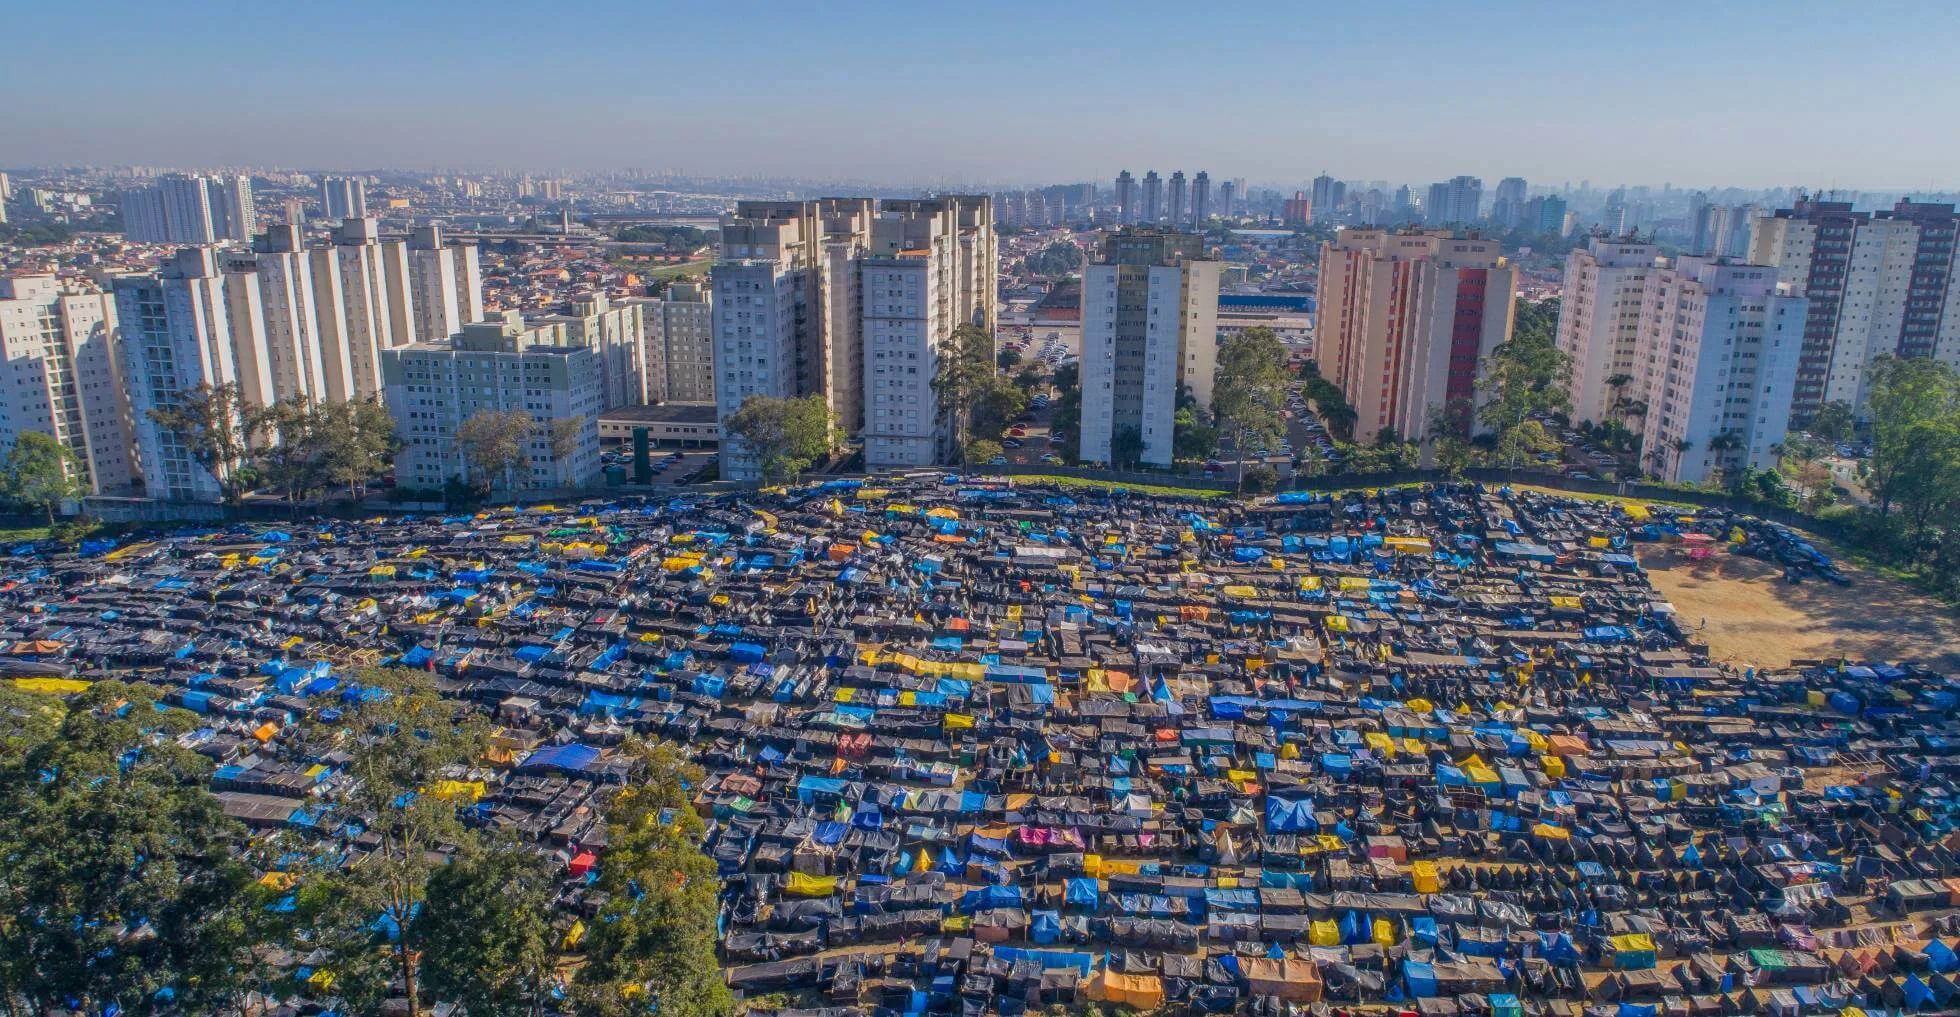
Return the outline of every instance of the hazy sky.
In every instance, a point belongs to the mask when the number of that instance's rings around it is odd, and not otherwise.
[[[1272,0],[887,4],[844,0],[543,3],[538,0],[338,0],[334,3],[88,1],[0,19],[10,40],[0,77],[0,165],[102,164],[594,169],[634,166],[698,173],[848,177],[883,182],[1050,182],[1174,168],[1290,184],[1325,170],[1343,178],[1424,182],[1462,173],[1554,183],[1960,188],[1960,6],[1949,2],[1612,3],[1350,2],[1335,4]]]

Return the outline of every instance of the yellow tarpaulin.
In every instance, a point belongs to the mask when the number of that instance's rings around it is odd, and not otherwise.
[[[1304,576],[1300,578],[1299,589],[1305,591],[1313,591],[1321,589],[1322,585],[1322,578],[1319,576]]]
[[[944,728],[949,729],[968,729],[974,726],[974,718],[969,715],[954,713],[944,714]]]
[[[1332,632],[1350,632],[1349,621],[1344,615],[1331,615],[1326,618],[1324,623],[1327,631]]]
[[[1533,826],[1532,833],[1536,836],[1548,839],[1565,840],[1570,840],[1570,832],[1566,829],[1548,824],[1540,823]]]
[[[92,682],[77,679],[42,677],[22,677],[13,679],[16,689],[27,692],[64,695],[81,692],[89,688]]]
[[[1246,585],[1227,585],[1221,590],[1224,595],[1237,599],[1252,599],[1258,596],[1257,590],[1253,587]]]
[[[473,803],[481,800],[487,790],[484,782],[444,780],[435,783],[430,790],[434,796],[447,800],[461,800]]]
[[[1419,860],[1412,864],[1412,881],[1416,893],[1440,893],[1440,885],[1437,867],[1433,861]]]
[[[1333,919],[1311,920],[1310,925],[1309,945],[1323,947],[1337,947],[1342,944],[1338,924]]]
[[[1362,577],[1344,576],[1339,579],[1338,588],[1343,592],[1369,589],[1370,581]]]
[[[839,880],[837,876],[817,876],[800,872],[791,872],[785,886],[785,893],[794,896],[808,897],[831,896],[837,892]]]
[[[1608,938],[1615,952],[1651,952],[1655,950],[1655,943],[1649,934],[1639,933],[1629,933]]]

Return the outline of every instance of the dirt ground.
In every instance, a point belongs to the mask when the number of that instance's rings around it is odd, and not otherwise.
[[[1678,545],[1638,544],[1640,562],[1647,568],[1653,585],[1673,604],[1685,626],[1692,630],[1706,623],[1700,634],[1715,657],[1738,665],[1780,667],[1795,659],[1847,658],[1881,660],[1912,660],[1945,669],[1960,668],[1960,622],[1951,610],[1899,581],[1856,568],[1819,540],[1817,545],[1834,555],[1852,584],[1843,587],[1813,578],[1795,586],[1782,581],[1780,568],[1758,559],[1719,552],[1704,562],[1690,562]]]

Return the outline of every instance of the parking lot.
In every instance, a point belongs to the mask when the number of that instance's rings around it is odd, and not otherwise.
[[[682,449],[654,448],[650,451],[652,474],[651,483],[659,485],[675,485],[684,484],[716,458],[717,454],[715,449]],[[627,481],[632,481],[632,449],[629,442],[607,448],[602,454],[602,465],[609,467],[617,465],[625,468]]]

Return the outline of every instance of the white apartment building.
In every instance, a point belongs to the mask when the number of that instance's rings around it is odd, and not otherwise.
[[[983,196],[947,196],[927,199],[892,199],[879,203],[875,222],[884,222],[882,248],[874,236],[873,202],[860,198],[832,198],[809,202],[743,202],[722,223],[721,261],[711,273],[716,403],[724,420],[753,395],[787,398],[821,394],[844,430],[870,433],[874,420],[866,392],[875,380],[866,347],[863,277],[865,261],[895,256],[932,230],[945,239],[938,257],[942,320],[930,324],[949,333],[954,324],[970,322],[992,329],[997,262],[991,199]],[[723,475],[733,479],[753,479],[756,471],[733,439],[723,442]],[[919,446],[918,435],[889,436],[908,450]]]
[[[532,342],[544,345],[582,346],[593,350],[599,361],[602,383],[602,410],[613,410],[648,403],[644,353],[642,304],[627,301],[614,306],[603,293],[592,293],[573,299],[567,313],[541,316],[530,321],[528,327],[539,334]]]
[[[1643,420],[1646,465],[1666,481],[1704,483],[1717,472],[1740,468],[1773,469],[1789,424],[1809,304],[1805,298],[1779,293],[1776,268],[1698,257],[1685,257],[1659,281],[1659,323],[1644,365],[1650,373],[1648,410]]]
[[[1869,363],[1881,354],[1909,357],[1935,357],[1960,368],[1960,286],[1953,285],[1954,247],[1960,220],[1953,205],[1900,201],[1890,212],[1857,213],[1849,203],[1799,199],[1794,207],[1752,220],[1749,261],[1776,268],[1780,280],[1809,303],[1793,416],[1803,421],[1828,402],[1845,401],[1861,416],[1869,399]]]
[[[330,219],[366,218],[368,213],[365,192],[365,181],[359,178],[326,176],[320,180],[320,198],[323,216]]]
[[[238,381],[227,279],[212,248],[184,248],[154,276],[125,276],[114,280],[120,372],[128,399],[135,448],[147,496],[167,500],[217,502],[221,494],[217,478],[194,460],[182,435],[159,425],[149,411],[176,405],[181,395],[204,385],[215,387]]]
[[[380,352],[411,343],[417,339],[406,242],[381,237],[374,219],[347,219],[335,233],[332,250],[337,262],[354,399],[372,399],[381,392]]]
[[[1569,254],[1564,272],[1557,338],[1559,348],[1571,358],[1572,420],[1599,423],[1620,419],[1649,398],[1642,366],[1645,355],[1644,337],[1660,326],[1663,265],[1655,245],[1597,237]]]
[[[654,402],[707,403],[715,402],[714,344],[711,293],[696,283],[673,283],[661,298],[632,300],[641,306],[644,351],[643,356],[649,380],[649,400]]]
[[[1430,419],[1453,404],[1476,406],[1479,362],[1512,336],[1517,270],[1494,240],[1457,237],[1449,230],[1391,232],[1379,229],[1346,229],[1320,248],[1315,355],[1321,374],[1340,387],[1356,414],[1353,440],[1371,444],[1389,427],[1408,440],[1425,437]]]
[[[1217,358],[1217,296],[1222,263],[1207,259],[1202,235],[1144,228],[1105,235],[1100,261],[1083,269],[1080,437],[1080,459],[1109,464],[1118,437],[1132,434],[1141,444],[1141,462],[1168,468],[1174,460],[1174,421],[1180,389],[1188,392],[1201,405],[1210,405]]]
[[[275,400],[307,399],[316,402],[344,401],[351,396],[352,383],[345,348],[321,343],[321,308],[316,297],[314,264],[301,242],[299,228],[294,225],[271,226],[254,244],[254,258],[265,325],[269,378]],[[337,271],[329,288],[337,291]],[[336,269],[338,261],[328,261]]]
[[[407,244],[409,276],[415,339],[424,341],[448,337],[460,330],[463,325],[484,319],[481,269],[478,248],[474,243],[445,242],[439,226],[429,225],[413,229]]]
[[[529,412],[536,426],[526,444],[530,464],[510,481],[520,491],[583,485],[599,472],[598,418],[602,408],[603,386],[598,355],[588,347],[541,344],[535,341],[552,333],[526,327],[519,312],[508,311],[499,319],[468,324],[450,338],[383,350],[381,357],[385,380],[385,403],[405,444],[396,461],[397,484],[409,488],[440,489],[451,479],[472,480],[457,434],[465,420],[484,410]],[[569,455],[554,448],[553,421],[578,421]]]
[[[103,293],[66,289],[52,275],[0,278],[0,431],[0,456],[11,450],[22,431],[48,433],[77,454],[90,494],[121,493],[132,487],[135,476],[127,407],[115,351],[117,325],[114,300]]]
[[[173,174],[161,177],[155,185],[125,192],[120,209],[124,219],[125,234],[130,240],[153,243],[206,244],[227,240],[247,243],[258,229],[250,177],[241,175],[222,177]]]

